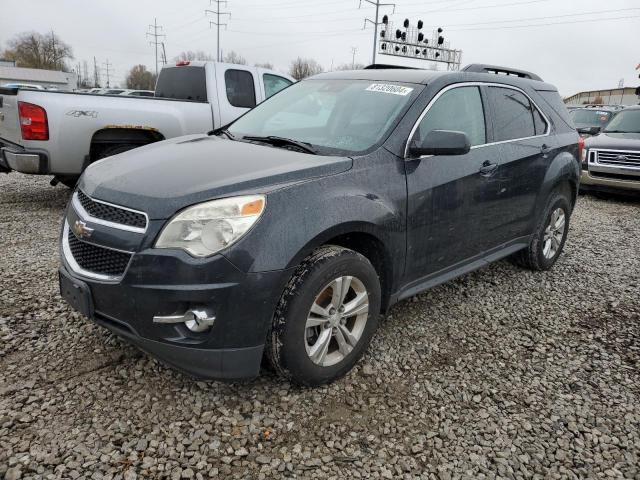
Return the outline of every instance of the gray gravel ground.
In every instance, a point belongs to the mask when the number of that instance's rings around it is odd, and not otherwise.
[[[345,379],[322,389],[298,389],[268,373],[248,384],[199,383],[165,367],[68,309],[56,292],[57,234],[68,190],[48,186],[48,179],[13,174],[0,176],[0,478],[126,478],[336,478],[640,478],[640,235],[640,202],[580,197],[565,252],[552,272],[531,273],[503,261],[397,305],[383,323],[366,357]]]

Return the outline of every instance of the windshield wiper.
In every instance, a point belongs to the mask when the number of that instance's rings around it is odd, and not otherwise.
[[[302,142],[287,138],[283,137],[275,136],[244,136],[242,140],[254,141],[266,143],[275,146],[293,146],[303,150],[311,154],[317,154],[317,152],[310,144],[306,142]]]
[[[216,129],[212,130],[208,132],[208,135],[212,135],[219,136],[223,134],[229,138],[231,140],[236,140],[236,138],[232,133],[227,130],[227,126],[223,126]]]
[[[623,133],[621,134],[630,133],[640,133],[640,132],[634,132],[618,130],[604,130],[604,133]]]

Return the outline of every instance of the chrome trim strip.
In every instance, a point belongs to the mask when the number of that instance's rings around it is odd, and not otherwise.
[[[73,193],[72,202],[75,210],[83,220],[88,220],[92,222],[112,228],[143,234],[146,232],[149,222],[148,215],[144,212],[113,204],[103,201],[95,199],[83,192],[88,198],[97,203],[99,203],[138,214],[144,215],[145,219],[145,227],[135,227],[105,220],[90,215],[84,208],[79,201],[77,191]]]
[[[430,101],[416,121],[411,130],[405,145],[404,158],[408,160],[408,151],[410,142],[414,135],[420,123],[436,101],[446,92],[455,88],[474,86],[478,87],[483,86],[507,88],[518,91],[527,97],[534,107],[537,109],[544,119],[547,127],[544,134],[501,141],[487,143],[470,147],[473,149],[513,142],[535,138],[549,136],[551,132],[551,123],[545,113],[527,93],[518,87],[500,83],[486,82],[463,82],[450,85],[439,91],[434,98]],[[418,157],[421,159],[432,156],[430,155]]]
[[[121,280],[128,269],[133,257],[133,253],[115,249],[87,242],[83,242],[102,248],[115,251],[122,253],[126,253],[130,254],[130,258],[122,275],[116,276],[96,273],[86,270],[79,265],[75,260],[70,249],[68,238],[70,230],[67,220],[65,218],[62,237],[62,246],[63,256],[65,260],[74,273],[88,278],[111,282],[117,282]]]

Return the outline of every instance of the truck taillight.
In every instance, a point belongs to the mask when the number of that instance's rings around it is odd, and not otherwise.
[[[47,115],[45,109],[37,105],[25,102],[18,102],[19,117],[22,136],[23,140],[49,140],[49,135]]]
[[[178,61],[176,64],[176,66],[186,66],[190,65],[190,61],[182,60],[184,61]]]
[[[579,137],[578,142],[578,157],[583,165],[583,166],[587,166],[587,152],[585,148],[585,140],[583,137]]]

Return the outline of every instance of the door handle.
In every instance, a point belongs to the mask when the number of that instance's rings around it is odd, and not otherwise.
[[[492,163],[488,160],[484,162],[483,163],[479,170],[481,175],[486,176],[491,176],[496,170],[498,166],[498,164],[496,163]]]

